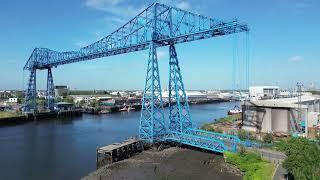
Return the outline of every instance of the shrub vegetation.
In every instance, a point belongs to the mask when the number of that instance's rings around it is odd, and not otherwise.
[[[227,152],[225,153],[226,157],[226,162],[227,162],[236,166],[242,171],[244,172],[244,176],[243,179],[246,180],[271,180],[272,178],[273,173],[275,169],[274,164],[265,161],[261,159],[260,155],[257,154],[252,152],[246,152],[242,150],[241,149],[240,153],[235,153]]]
[[[290,138],[287,140],[282,140],[274,145],[276,149],[285,153],[287,157],[283,163],[283,167],[287,169],[290,174],[293,175],[294,179],[305,180],[320,180],[320,147],[315,143],[317,142],[312,142],[305,138],[300,137],[298,138]]]

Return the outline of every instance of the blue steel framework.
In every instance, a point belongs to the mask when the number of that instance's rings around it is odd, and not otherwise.
[[[140,139],[152,142],[155,140],[157,141],[161,140],[161,137],[165,135],[166,131],[165,126],[165,120],[164,115],[162,110],[163,106],[160,81],[159,71],[157,58],[156,45],[155,43],[151,42],[149,56],[147,72],[144,94],[142,101],[142,107],[140,121],[139,135]]]
[[[192,128],[193,126],[192,122],[188,103],[187,96],[185,91],[179,64],[175,47],[173,44],[169,46],[170,59],[169,60],[169,84],[168,88],[169,94],[169,130],[172,131],[176,132],[185,133],[188,128]]]
[[[53,88],[53,81],[51,71],[51,67],[99,58],[149,49],[149,56],[147,72],[140,122],[139,134],[141,139],[149,142],[167,140],[175,141],[210,150],[220,152],[227,150],[235,150],[236,145],[239,141],[238,137],[194,129],[190,114],[175,47],[176,44],[231,34],[249,31],[248,25],[240,23],[236,20],[225,21],[217,20],[176,8],[157,3],[154,3],[148,7],[124,25],[109,35],[96,42],[77,51],[59,52],[44,48],[35,48],[23,69],[31,71],[26,96],[25,112],[37,111],[35,98],[36,96],[36,70],[48,69],[47,109],[51,110],[52,106]],[[156,47],[169,46],[170,57],[169,64],[169,123],[167,128],[164,117],[158,64],[157,60]]]
[[[51,68],[48,68],[47,83],[46,101],[47,104],[46,105],[48,111],[53,111],[54,109],[54,96],[55,98],[54,86],[52,74]]]
[[[25,104],[24,111],[27,112],[32,112],[36,113],[37,111],[36,99],[37,95],[36,88],[36,70],[37,69],[34,68],[30,69],[30,74],[28,84],[28,88],[26,92],[25,99]]]

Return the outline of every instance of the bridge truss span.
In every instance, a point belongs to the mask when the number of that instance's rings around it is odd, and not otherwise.
[[[176,8],[157,3],[154,3],[124,25],[109,35],[92,44],[75,51],[61,52],[56,51],[45,48],[35,48],[24,67],[25,70],[31,70],[34,66],[37,69],[45,69],[49,67],[55,67],[61,65],[67,64],[110,56],[144,50],[148,49],[150,42],[155,41],[158,47],[167,46],[173,43],[175,44],[188,42],[197,40],[204,39],[246,31],[250,31],[247,25],[239,23],[236,19],[226,21],[222,21],[210,18]]]

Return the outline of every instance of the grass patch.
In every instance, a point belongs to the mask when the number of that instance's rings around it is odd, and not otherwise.
[[[0,118],[5,118],[16,117],[20,115],[14,111],[0,111]]]
[[[236,166],[242,171],[244,172],[244,176],[243,179],[246,180],[271,180],[272,178],[273,173],[275,169],[274,164],[268,162],[261,159],[260,155],[257,154],[252,152],[246,152],[242,154],[238,153],[225,152],[226,159],[225,157],[226,161],[227,162]]]
[[[241,118],[241,114],[236,114],[234,115],[229,115],[226,117],[221,118],[217,119],[214,123],[213,121],[213,124],[222,123],[228,122],[232,123],[234,120],[239,119]]]
[[[203,125],[200,129],[208,131],[210,131],[219,133],[223,133],[223,130],[222,129],[218,127],[214,127],[212,123],[207,123]]]
[[[223,131],[222,129],[218,127],[214,127],[214,125],[221,123],[233,123],[234,120],[237,119],[241,118],[241,114],[237,114],[235,115],[229,115],[229,116],[217,119],[213,122],[203,124],[200,128],[200,129],[208,131],[219,132],[217,133],[222,133]]]

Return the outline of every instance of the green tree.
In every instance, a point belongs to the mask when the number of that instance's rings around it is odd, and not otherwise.
[[[273,137],[271,133],[267,133],[263,138],[263,140],[264,142],[269,144],[273,142]]]
[[[241,129],[241,130],[238,131],[238,137],[242,140],[248,139],[247,138],[247,132],[246,131]]]
[[[100,104],[100,102],[96,100],[91,100],[89,104],[89,106],[94,107],[98,107]]]
[[[63,101],[61,97],[57,97],[55,100],[55,102],[62,102]]]
[[[256,140],[256,138],[255,133],[250,132],[251,133],[248,133],[250,141],[251,140]]]
[[[240,156],[242,156],[246,155],[246,150],[243,145],[240,145],[240,151],[239,152]]]
[[[295,179],[308,180],[315,180],[319,179],[320,175],[320,151],[319,146],[315,145],[317,144],[313,142],[311,142],[305,138],[304,138],[298,137],[300,138],[289,138],[288,140],[285,144],[281,146],[281,150],[284,151],[287,156],[283,164],[283,167],[286,168],[289,173],[293,175]]]
[[[74,98],[70,96],[68,96],[63,99],[65,102],[71,103],[74,103]]]
[[[23,99],[24,97],[24,95],[22,91],[16,91],[15,96],[15,97],[19,99]]]
[[[61,96],[66,97],[67,97],[69,93],[67,92],[63,92],[61,95]]]
[[[223,133],[223,130],[219,127],[218,127],[213,130],[218,133]]]
[[[83,101],[82,99],[78,104],[81,106],[83,106],[85,103],[84,99]]]

